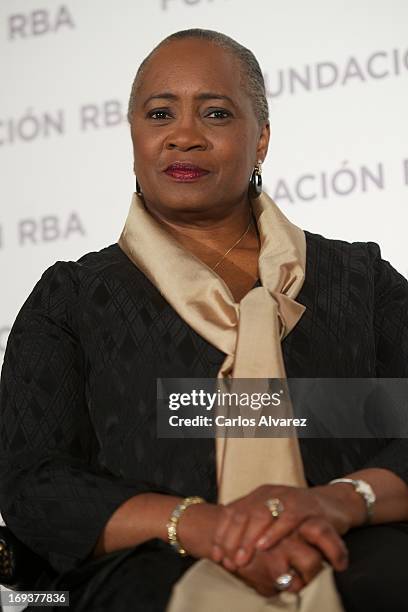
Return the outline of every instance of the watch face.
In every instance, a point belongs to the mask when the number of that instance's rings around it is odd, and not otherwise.
[[[376,497],[373,491],[371,486],[367,483],[363,481],[359,480],[358,482],[357,480],[357,485],[356,490],[362,493],[366,499],[369,503],[374,503]]]

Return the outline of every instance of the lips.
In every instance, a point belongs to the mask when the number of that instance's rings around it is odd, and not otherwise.
[[[182,162],[174,162],[168,166],[164,172],[165,174],[178,181],[184,182],[193,181],[203,177],[209,174],[209,171],[202,168],[196,165],[190,163]]]

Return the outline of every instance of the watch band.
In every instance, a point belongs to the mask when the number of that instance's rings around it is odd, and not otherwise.
[[[338,483],[346,483],[351,484],[354,488],[356,492],[362,496],[365,502],[366,506],[366,523],[370,523],[372,519],[373,515],[374,507],[376,499],[376,496],[370,484],[365,481],[360,479],[342,478],[338,478],[330,481],[328,484],[331,485]]]

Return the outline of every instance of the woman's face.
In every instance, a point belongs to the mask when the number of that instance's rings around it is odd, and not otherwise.
[[[205,212],[216,207],[228,208],[246,197],[249,179],[256,161],[265,157],[269,139],[269,125],[261,127],[256,118],[252,104],[242,80],[239,62],[231,53],[207,41],[191,39],[170,42],[159,49],[150,60],[141,78],[131,128],[134,152],[134,166],[145,200],[159,212],[186,211]]]

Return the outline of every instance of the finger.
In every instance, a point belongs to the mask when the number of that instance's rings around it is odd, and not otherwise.
[[[284,590],[287,592],[298,593],[305,585],[305,583],[300,575],[296,573],[292,573],[293,577],[293,579],[289,586]],[[276,590],[276,594],[282,591]]]
[[[236,569],[234,559],[239,548],[249,520],[247,514],[241,512],[235,512],[232,516],[227,529],[223,537],[223,541],[219,545],[222,549],[226,558],[222,561],[228,561],[226,567],[230,570]]]
[[[253,559],[257,559],[259,554],[259,556],[266,561],[266,567],[268,572],[270,583],[273,589],[273,595],[277,595],[280,591],[276,586],[275,582],[281,575],[288,574],[292,575],[292,579],[289,586],[283,590],[287,591],[297,593],[306,585],[302,577],[290,564],[287,548],[282,541],[277,546],[269,551],[259,552]]]
[[[322,553],[337,571],[342,571],[348,567],[348,551],[346,546],[341,537],[331,525],[325,521],[320,519],[309,519],[299,528],[299,532],[305,540],[319,548]]]
[[[317,549],[299,538],[295,539],[288,539],[287,546],[287,550],[289,565],[294,568],[301,577],[304,583],[307,584],[323,569],[323,562],[322,554]]]
[[[273,553],[267,550],[267,552],[256,554],[250,562],[244,567],[236,569],[235,575],[242,579],[259,593],[264,596],[270,597],[276,595],[276,589],[274,583],[276,577],[286,572],[288,565],[285,557],[274,550]]]
[[[285,537],[292,533],[305,519],[305,515],[296,514],[286,509],[261,536],[255,543],[255,547],[260,550],[266,550],[273,547]]]
[[[254,581],[244,580],[247,584],[253,588],[261,595],[265,597],[270,597],[278,595],[282,590],[276,588],[274,579],[272,582],[258,584],[258,583]],[[288,587],[283,590],[294,593],[298,593],[302,589],[305,587],[305,584],[299,575],[293,575],[292,581]]]
[[[331,564],[335,570],[342,571],[346,569],[348,565],[348,550],[343,540],[331,525],[326,520],[314,518],[305,521],[298,529],[300,535],[308,542],[317,547]]]
[[[237,569],[235,564],[227,557],[222,557],[221,563],[225,569],[226,569],[231,572],[235,572],[236,570]]]
[[[306,585],[301,575],[293,568],[287,565],[285,570],[278,573],[274,572],[271,577],[273,581],[274,591],[275,589],[275,594],[281,593],[282,589],[277,588],[276,583],[278,578],[286,574],[290,574],[292,577],[290,584],[283,590],[289,592],[296,593],[300,591]]]
[[[265,531],[271,523],[271,514],[268,508],[262,506],[251,512],[251,513],[245,530],[241,539],[240,546],[237,551],[234,561],[238,567],[244,567],[251,559],[255,550],[255,544],[257,540]]]

